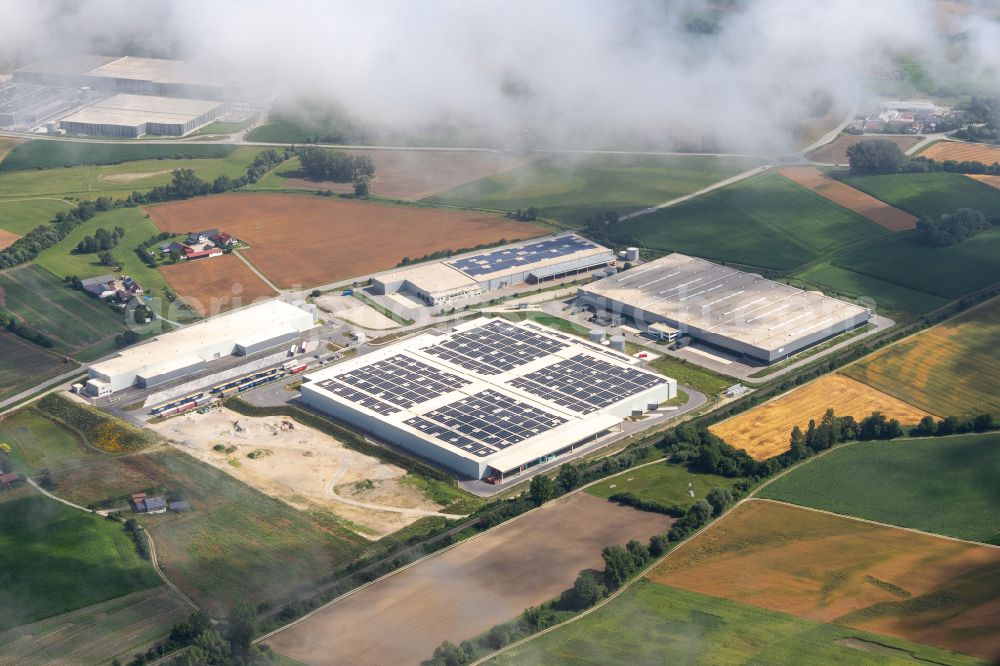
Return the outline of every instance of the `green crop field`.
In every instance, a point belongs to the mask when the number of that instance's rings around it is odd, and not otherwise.
[[[0,307],[26,322],[31,327],[43,333],[54,341],[58,351],[75,354],[107,340],[124,330],[124,318],[122,314],[112,311],[109,306],[72,289],[53,274],[38,266],[29,264],[0,274]]]
[[[12,449],[12,456],[16,469],[23,474],[34,474],[44,469],[55,470],[85,464],[88,458],[97,461],[102,455],[85,447],[80,436],[62,424],[30,406],[0,417],[0,440],[9,444]]]
[[[889,282],[826,263],[821,262],[811,266],[806,270],[796,275],[798,279],[806,282],[805,288],[810,289],[817,287],[831,294],[841,294],[857,298],[869,298],[873,301],[878,312],[922,314],[944,306],[948,303],[948,299]]]
[[[577,226],[583,224],[587,216],[614,210],[622,215],[685,195],[756,166],[759,162],[749,159],[703,157],[699,156],[683,157],[652,156],[632,157],[601,155],[575,158],[550,158],[479,180],[456,189],[424,200],[431,203],[507,211],[531,207],[540,207],[543,216]]]
[[[99,143],[51,140],[33,140],[15,146],[0,163],[0,171],[8,171],[86,165],[116,164],[129,161],[160,159],[222,158],[230,156],[236,146],[186,143],[173,145],[141,143]]]
[[[660,462],[613,476],[587,488],[586,492],[597,497],[608,498],[618,493],[629,492],[642,499],[686,507],[692,504],[698,499],[704,499],[708,491],[714,487],[725,489],[732,488],[738,480],[711,474],[694,473],[685,466],[673,463]],[[689,483],[694,492],[694,498],[689,493]]]
[[[709,396],[716,396],[727,388],[737,383],[735,379],[720,374],[686,361],[664,354],[658,359],[649,363],[650,368],[675,379],[680,383],[691,387]]]
[[[132,541],[119,523],[68,507],[28,489],[0,493],[0,609],[0,631],[136,591],[160,585],[161,581],[149,563],[138,556]]]
[[[911,664],[915,662],[954,665],[984,663],[976,659],[899,639],[817,622],[714,597],[672,588],[641,579],[607,605],[581,619],[497,656],[487,663],[497,666],[529,664],[569,665],[642,664],[732,664],[891,665]]]
[[[36,199],[34,200],[20,200],[6,201],[0,200],[0,229],[23,236],[29,231],[37,226],[47,224],[55,217],[56,213],[61,211],[65,212],[71,210],[71,204],[60,200],[50,199]]]
[[[1000,190],[960,174],[943,172],[922,174],[897,174],[843,179],[846,183],[900,209],[905,210],[919,217],[928,216],[935,219],[959,208],[972,208],[980,210],[989,217],[1000,214]]]
[[[130,493],[139,491],[182,497],[192,505],[191,512],[144,517],[143,522],[156,542],[158,556],[168,575],[180,588],[213,613],[222,613],[233,604],[285,598],[294,587],[304,586],[348,563],[370,543],[337,523],[330,515],[300,511],[245,485],[229,475],[170,447],[144,453],[107,459],[100,465],[87,465],[53,474],[61,496],[84,505],[110,499],[119,506]]]
[[[134,191],[146,191],[155,186],[168,184],[172,177],[169,171],[180,168],[190,168],[202,179],[210,182],[220,175],[236,177],[244,174],[246,168],[261,149],[243,146],[234,150],[225,157],[192,159],[156,159],[101,166],[78,166],[66,168],[5,172],[0,171],[0,198],[13,198],[59,196],[69,196],[92,199],[98,196],[123,197]]]
[[[64,364],[62,358],[30,342],[24,340],[4,330],[0,332],[0,396],[2,400],[76,367],[76,363]]]
[[[620,223],[615,233],[633,237],[647,247],[664,251],[677,251],[717,260],[780,270],[788,270],[815,260],[840,247],[889,234],[887,230],[860,215],[847,210],[775,173],[767,173],[712,192],[692,200]]]
[[[760,496],[939,534],[1000,545],[1000,433],[884,442],[864,442],[844,447],[804,465],[765,488]]]

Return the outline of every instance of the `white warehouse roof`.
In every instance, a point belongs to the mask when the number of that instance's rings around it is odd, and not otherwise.
[[[84,108],[62,119],[66,122],[94,124],[136,126],[148,123],[174,124],[183,125],[218,109],[223,103],[215,101],[128,94],[117,94],[111,97]]]

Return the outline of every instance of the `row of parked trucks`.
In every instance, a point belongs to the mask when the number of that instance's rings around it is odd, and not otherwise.
[[[215,400],[221,399],[247,391],[290,375],[301,373],[307,369],[307,363],[293,360],[273,368],[257,371],[227,380],[208,389],[190,394],[171,401],[151,410],[151,415],[163,417],[179,415],[202,407]]]

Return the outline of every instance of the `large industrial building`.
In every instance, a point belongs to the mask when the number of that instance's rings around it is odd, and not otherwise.
[[[428,332],[309,375],[301,387],[301,400],[314,408],[451,469],[468,478],[503,477],[570,452],[619,426],[624,418],[647,411],[677,395],[676,380],[639,368],[636,360],[615,351],[527,322],[515,324],[500,320],[479,319],[461,324],[448,333]]]
[[[68,109],[79,103],[76,91],[65,89],[15,84],[0,84],[0,127],[20,125],[31,125],[46,117]]]
[[[441,305],[466,299],[497,289],[522,283],[534,284],[603,267],[615,262],[612,251],[574,234],[564,234],[549,238],[510,245],[443,261],[428,263],[384,274],[373,279],[373,291],[378,294],[391,294],[403,291],[412,294],[428,305]]]
[[[184,61],[126,56],[75,55],[47,58],[14,70],[13,80],[17,83],[73,88],[85,87],[105,91],[174,97],[220,100],[233,98],[238,92],[225,83],[224,79],[207,71],[204,65]]]
[[[817,292],[808,292],[755,275],[700,259],[676,253],[582,287],[577,291],[581,304],[629,318],[655,336],[673,328],[678,333],[769,364],[823,340],[865,324],[871,315],[868,309],[825,296]]]
[[[93,396],[103,396],[134,386],[149,388],[208,369],[210,362],[231,355],[250,355],[300,340],[303,333],[315,326],[313,313],[281,301],[274,300],[245,308],[159,336],[147,342],[121,351],[116,357],[89,366],[85,392]]]
[[[72,113],[61,120],[60,127],[70,133],[92,136],[106,136],[135,138],[148,134],[171,136],[182,136],[213,121],[225,113],[227,107],[224,102],[130,94],[118,94]]]

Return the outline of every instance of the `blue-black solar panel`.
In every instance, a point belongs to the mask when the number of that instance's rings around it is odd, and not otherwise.
[[[597,247],[594,243],[576,236],[569,236],[536,242],[518,247],[499,249],[448,262],[449,265],[462,271],[471,276],[479,276],[520,266],[528,266],[539,261],[569,255],[585,249],[591,249]]]

